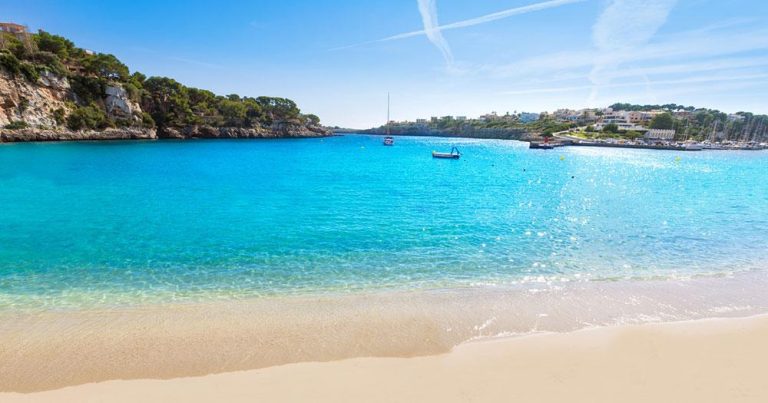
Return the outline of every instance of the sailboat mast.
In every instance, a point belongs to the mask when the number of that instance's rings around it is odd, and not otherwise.
[[[390,133],[390,94],[388,91],[387,98],[387,114],[386,129],[386,133],[389,137]]]

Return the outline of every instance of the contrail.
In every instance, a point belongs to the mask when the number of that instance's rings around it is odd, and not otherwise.
[[[588,0],[550,0],[525,6],[513,8],[493,13],[478,17],[452,23],[440,26],[434,27],[433,30],[442,31],[469,27],[486,23],[514,16],[575,3],[580,3]],[[395,35],[384,38],[335,48],[331,50],[338,50],[350,48],[362,45],[404,39],[427,34],[426,29],[415,31]],[[419,0],[420,12],[422,0]]]
[[[436,4],[436,0],[417,0],[419,11],[421,15],[424,28],[423,32],[432,43],[439,49],[448,65],[451,65],[453,61],[453,56],[449,46],[442,34],[441,30],[438,25],[438,21]]]

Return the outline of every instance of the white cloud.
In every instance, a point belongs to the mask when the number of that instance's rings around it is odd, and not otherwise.
[[[622,68],[612,73],[611,79],[634,77],[665,76],[677,74],[688,74],[696,72],[707,72],[765,67],[768,66],[768,57],[733,57],[735,58],[711,59],[679,63],[667,63],[648,66],[642,66],[630,68]],[[587,73],[566,73],[564,74],[555,74],[554,78],[541,80],[533,80],[530,84],[544,84],[558,82],[588,79],[589,77]]]
[[[721,32],[703,33],[699,30],[670,35],[661,40],[632,49],[617,50],[614,54],[623,64],[636,63],[659,63],[667,61],[674,63],[683,60],[696,61],[702,70],[710,62],[713,70],[720,66],[717,61],[708,59],[747,52],[768,49],[768,30],[761,29],[752,31],[738,32]],[[496,78],[501,78],[552,75],[562,71],[571,75],[567,78],[575,78],[576,72],[591,68],[600,52],[596,50],[558,52],[529,58],[510,64],[499,66],[487,66],[482,69]],[[608,78],[626,76],[625,70],[616,69],[603,72]],[[751,58],[756,64],[762,64],[761,59]]]
[[[682,78],[661,80],[653,81],[649,80],[621,83],[612,83],[604,85],[603,88],[622,88],[641,87],[653,85],[680,85],[702,83],[753,80],[763,80],[768,79],[768,73],[757,73],[753,74],[736,75],[728,74],[702,76],[698,76]],[[540,88],[507,91],[503,94],[514,95],[536,94],[547,93],[557,93],[588,90],[592,89],[592,85],[584,85],[580,86],[576,86]]]
[[[612,0],[599,17],[592,29],[593,42],[598,51],[594,58],[594,62],[590,77],[593,86],[589,101],[595,101],[600,87],[610,83],[611,77],[610,72],[618,68],[629,53],[645,45],[665,23],[677,0]]]

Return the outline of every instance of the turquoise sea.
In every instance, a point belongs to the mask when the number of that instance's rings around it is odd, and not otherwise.
[[[570,147],[553,150],[530,150],[522,142],[434,138],[397,137],[395,147],[382,147],[380,137],[353,135],[320,139],[176,141],[0,144],[0,308],[74,308],[166,302],[249,298],[280,295],[499,286],[513,284],[629,279],[636,281],[718,275],[764,269],[768,251],[768,152],[687,152]],[[455,145],[464,153],[460,160],[434,160],[431,150],[447,151]]]

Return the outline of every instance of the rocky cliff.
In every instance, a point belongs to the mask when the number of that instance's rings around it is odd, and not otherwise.
[[[25,78],[13,75],[6,71],[0,70],[0,128],[0,142],[35,141],[103,140],[124,139],[157,139],[156,129],[138,127],[106,128],[102,130],[70,130],[65,124],[67,118],[75,108],[77,96],[73,91],[68,78],[44,71],[36,82],[31,82]],[[106,87],[102,101],[110,118],[127,120],[133,122],[141,122],[141,107],[129,99],[124,88],[116,84]]]
[[[327,136],[331,134],[329,131],[319,126],[302,125],[300,124],[283,123],[279,124],[274,124],[269,127],[249,128],[225,127],[215,127],[203,125],[188,126],[181,129],[168,128],[161,131],[160,138],[174,138],[178,139],[191,138],[207,138],[211,139],[220,138],[278,138],[285,137],[289,138],[300,137],[314,137]]]
[[[38,81],[33,83],[28,80],[12,75],[8,72],[0,69],[0,128],[15,122],[22,122],[31,127],[54,128],[59,125],[56,120],[56,110],[68,110],[66,101],[70,100],[72,95],[71,87],[67,78],[58,77],[53,74],[48,73],[41,75]]]
[[[294,101],[285,98],[265,96],[245,98],[235,94],[223,96],[203,89],[191,88],[166,77],[147,77],[139,72],[133,72],[113,55],[86,51],[63,37],[40,31],[36,34],[0,32],[0,142],[41,141],[177,138],[247,138],[314,137],[332,135],[320,125],[316,115],[302,113]]]
[[[140,127],[143,112],[140,103],[131,100],[125,88],[118,84],[107,85],[100,101],[110,119],[125,121],[138,125],[134,127],[108,128],[101,130],[73,130],[67,127],[65,122],[79,100],[67,77],[60,77],[50,73],[43,73],[37,82],[32,83],[22,77],[15,77],[0,68],[0,142],[54,141],[113,140],[170,138],[178,139],[195,138],[269,138],[292,137],[317,137],[331,135],[328,130],[318,125],[304,124],[300,122],[274,122],[270,125],[253,128],[227,127],[215,127],[208,125],[191,125],[179,128],[168,127],[159,129]]]
[[[35,129],[28,128],[16,130],[0,130],[0,142],[22,142],[63,141],[113,140],[133,140],[138,139],[149,140],[153,140],[158,138],[157,134],[155,129],[147,128],[110,128],[102,130],[88,130],[74,131],[66,129]]]

